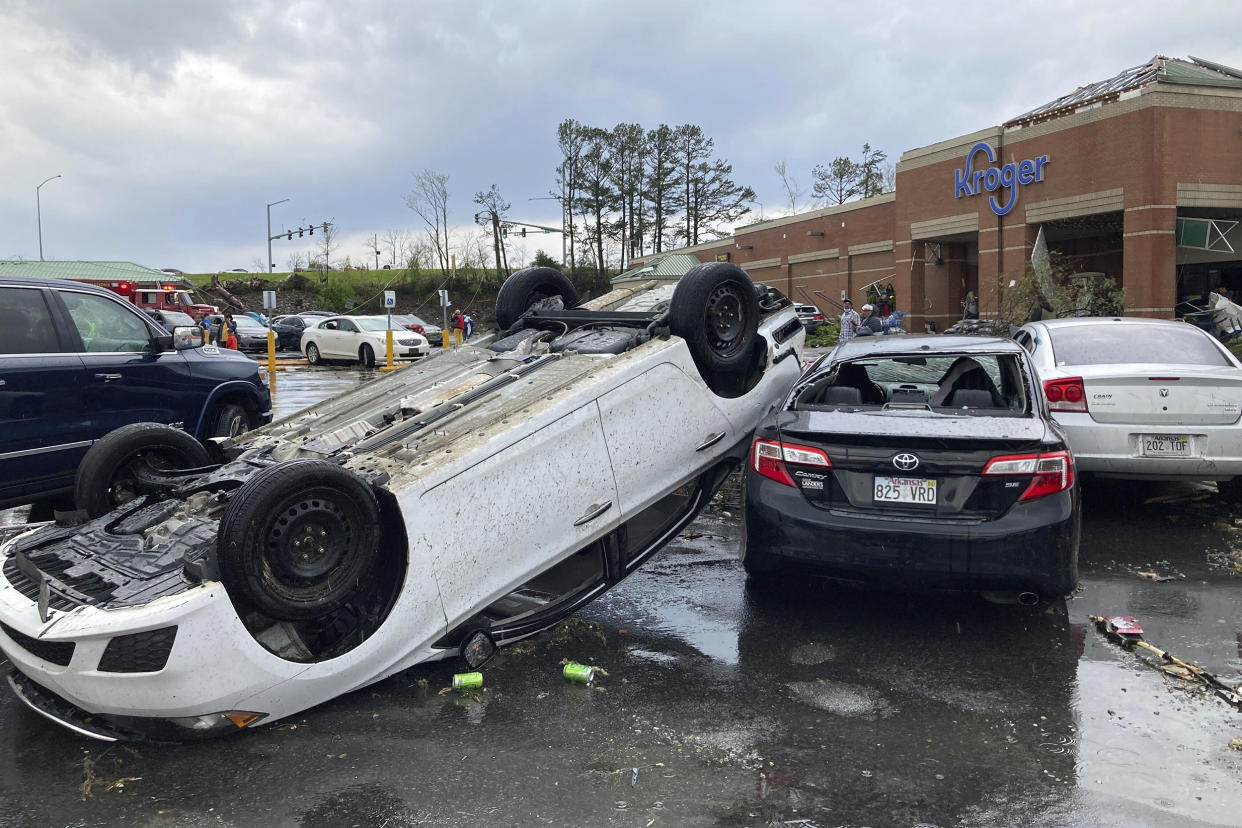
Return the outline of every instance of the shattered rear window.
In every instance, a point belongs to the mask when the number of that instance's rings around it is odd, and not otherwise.
[[[796,410],[875,410],[916,409],[995,416],[1025,415],[1029,410],[1021,361],[1016,354],[973,354],[897,355],[861,359],[835,364],[807,379],[794,393],[792,408]]]

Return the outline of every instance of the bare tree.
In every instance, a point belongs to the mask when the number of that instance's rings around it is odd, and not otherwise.
[[[286,264],[289,272],[295,272],[300,269],[305,269],[307,265],[307,257],[305,253],[295,252],[289,254]]]
[[[386,257],[391,267],[396,268],[400,262],[404,262],[408,257],[407,251],[410,244],[410,235],[407,231],[396,228],[387,229],[380,240],[381,250],[385,251]]]
[[[332,254],[333,250],[336,245],[335,235],[336,235],[335,225],[330,222],[324,222],[321,229],[322,233],[321,239],[319,247],[321,251],[322,260],[321,281],[327,282],[327,272],[332,269]]]
[[[501,231],[501,223],[511,205],[503,199],[496,184],[493,184],[489,190],[476,192],[474,199],[474,203],[484,207],[490,224],[497,271],[509,275],[505,246],[504,235]]]
[[[798,182],[792,175],[788,174],[787,169],[786,161],[782,159],[774,166],[774,170],[781,180],[787,195],[789,207],[789,211],[791,215],[797,213],[797,200],[803,196],[802,190]]]
[[[414,188],[406,197],[406,204],[425,222],[428,240],[435,254],[442,273],[446,278],[449,274],[451,249],[450,231],[448,223],[448,207],[449,195],[447,187],[449,176],[425,168],[422,172],[415,174]]]

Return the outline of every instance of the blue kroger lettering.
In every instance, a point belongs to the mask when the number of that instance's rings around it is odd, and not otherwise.
[[[967,155],[964,169],[954,170],[955,198],[978,195],[982,192],[996,193],[1003,188],[1009,189],[1008,201],[1002,205],[995,194],[988,199],[994,213],[999,216],[1007,215],[1018,202],[1018,185],[1025,185],[1044,180],[1044,166],[1051,160],[1046,154],[1033,159],[1026,159],[1016,163],[1010,162],[996,167],[996,156],[992,147],[987,142],[979,142],[973,146]],[[988,163],[993,165],[983,170],[973,169],[973,158],[980,153],[985,155]]]

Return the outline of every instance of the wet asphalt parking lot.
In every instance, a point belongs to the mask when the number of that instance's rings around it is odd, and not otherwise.
[[[24,709],[7,690],[0,694],[0,826],[333,826],[488,825],[745,826],[1242,825],[1242,752],[1229,747],[1242,733],[1242,713],[1108,641],[1087,620],[1093,614],[1134,614],[1150,641],[1234,683],[1242,676],[1242,519],[1207,488],[1100,483],[1085,489],[1080,591],[1069,601],[1032,608],[988,604],[973,596],[922,596],[855,590],[799,579],[765,590],[749,587],[738,561],[741,509],[727,496],[630,579],[565,623],[505,650],[484,670],[485,688],[473,694],[443,693],[457,664],[424,665],[269,727],[197,745],[109,745],[77,737]],[[375,375],[345,367],[282,372],[275,405],[282,416]],[[608,674],[589,686],[569,684],[559,674],[565,658],[603,667]]]

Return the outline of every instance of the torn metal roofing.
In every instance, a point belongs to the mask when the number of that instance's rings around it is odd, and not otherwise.
[[[1185,85],[1209,86],[1242,89],[1242,71],[1223,65],[1191,56],[1189,60],[1156,56],[1144,64],[1128,68],[1115,76],[1077,89],[1048,103],[1020,115],[1006,122],[1005,127],[1020,126],[1061,116],[1088,107],[1119,99],[1122,95],[1154,82]]]
[[[615,284],[629,281],[657,279],[678,279],[692,268],[700,263],[696,257],[690,254],[682,253],[662,253],[645,260],[642,264],[627,271],[613,278],[610,283]]]

